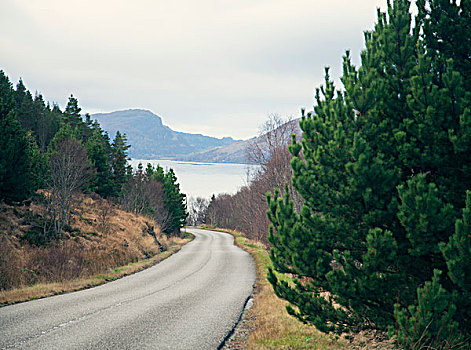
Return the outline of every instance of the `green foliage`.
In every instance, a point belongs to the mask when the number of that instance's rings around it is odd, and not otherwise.
[[[435,269],[432,281],[427,281],[424,287],[417,290],[417,305],[412,305],[407,308],[401,308],[398,303],[395,306],[396,320],[396,327],[390,326],[389,332],[391,337],[395,338],[400,346],[407,349],[422,349],[426,348],[435,349],[444,349],[463,348],[464,343],[461,335],[458,333],[459,325],[453,318],[457,309],[456,305],[452,301],[452,296],[440,285],[439,281],[441,272]]]
[[[110,144],[108,135],[105,133],[98,127],[95,127],[91,136],[87,141],[86,148],[91,165],[95,170],[92,176],[90,183],[91,190],[106,198],[113,195],[114,186],[111,159],[112,153],[112,149]]]
[[[454,234],[450,236],[449,241],[440,243],[440,248],[446,260],[448,271],[448,275],[453,285],[455,293],[454,298],[456,305],[459,305],[460,311],[458,315],[460,324],[465,325],[466,329],[471,329],[471,237],[471,191],[467,191],[467,197],[466,206],[463,210],[463,216],[456,221]]]
[[[3,70],[0,70],[0,116],[4,116],[8,115],[8,113],[14,109],[15,103],[12,85],[9,79],[5,74]]]
[[[400,315],[402,342],[410,335],[409,322],[420,323],[421,341],[426,345],[440,322],[448,322],[450,328],[440,336],[471,335],[469,287],[462,287],[459,276],[469,275],[469,251],[464,243],[469,236],[465,210],[462,220],[458,220],[465,203],[465,193],[471,186],[471,87],[468,81],[471,74],[468,57],[454,52],[446,33],[457,32],[465,42],[469,17],[469,5],[440,0],[418,1],[422,8],[414,22],[409,12],[410,2],[405,0],[388,1],[387,13],[378,12],[378,22],[372,32],[365,33],[366,48],[361,54],[361,66],[353,67],[348,51],[344,58],[342,82],[345,90],[337,92],[326,71],[325,85],[317,89],[315,111],[303,115],[300,125],[304,135],[300,143],[294,139],[290,149],[292,154],[293,184],[305,203],[298,215],[287,196],[281,198],[278,191],[268,196],[271,251],[274,268],[268,275],[277,295],[290,301],[289,312],[304,322],[310,322],[323,331],[339,333],[371,328],[385,330],[395,326],[396,318]],[[435,270],[444,271],[440,281]],[[460,49],[468,44],[459,43]],[[465,305],[457,309],[452,305]],[[448,41],[442,45],[437,40]]]
[[[180,192],[180,187],[173,169],[169,169],[166,173],[159,165],[156,169],[152,169],[148,164],[146,171],[147,174],[152,174],[153,178],[160,182],[163,186],[165,197],[164,201],[167,209],[170,215],[170,222],[164,230],[164,232],[175,235],[179,234],[181,229],[185,224],[187,215],[186,200],[186,195]]]
[[[117,197],[121,194],[122,187],[126,183],[127,177],[127,170],[128,150],[131,146],[127,144],[127,139],[125,133],[123,136],[118,130],[112,144],[111,163],[113,175],[112,174],[113,184],[113,195]]]
[[[17,120],[14,111],[10,111],[7,115],[0,115],[0,130],[2,130],[0,137],[0,198],[7,201],[20,201],[26,199],[30,194],[32,190],[30,152],[27,138],[24,131]]]

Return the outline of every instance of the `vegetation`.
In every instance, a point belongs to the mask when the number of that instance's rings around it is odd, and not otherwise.
[[[121,201],[122,205],[130,211],[137,213],[143,213],[153,218],[158,224],[161,230],[167,234],[178,235],[186,220],[187,215],[186,208],[186,195],[180,192],[176,177],[172,169],[165,172],[162,167],[158,166],[155,168],[149,163],[144,173],[143,164],[139,164],[137,172],[130,176],[123,190]]]
[[[471,21],[470,3],[444,0],[418,0],[419,13],[414,20],[409,12],[410,1],[397,0],[388,3],[387,13],[378,12],[378,22],[372,32],[365,33],[366,48],[361,54],[361,67],[353,67],[348,51],[344,58],[343,91],[336,90],[326,70],[325,85],[317,90],[315,111],[303,115],[300,125],[304,135],[301,142],[294,140],[289,148],[292,154],[293,185],[303,199],[302,209],[298,213],[286,190],[283,196],[278,190],[268,196],[272,268],[268,277],[278,296],[290,301],[289,312],[303,322],[314,324],[321,331],[340,334],[368,329],[386,330],[403,348],[459,348],[469,346],[471,298],[469,281],[470,241],[471,171],[471,83],[469,28]]]
[[[155,231],[177,236],[186,219],[185,195],[181,193],[173,170],[164,171],[159,167],[155,169],[149,166],[144,177],[141,168],[136,173],[128,164],[128,146],[126,136],[118,131],[112,141],[106,132],[88,114],[83,117],[77,99],[71,94],[64,112],[56,105],[46,104],[40,93],[33,97],[20,79],[15,90],[4,72],[0,71],[0,205],[0,226],[2,230],[0,257],[0,291],[37,283],[63,281],[78,277],[85,277],[104,270],[151,256],[166,248],[158,239]],[[128,234],[116,247],[114,239],[121,236],[117,229],[127,231],[115,223],[117,214],[124,218],[127,214],[117,208],[116,203],[121,203],[121,208],[145,216],[147,221],[142,221],[136,231],[139,235]],[[90,222],[84,227],[86,212],[82,202],[95,200],[101,203]],[[142,231],[147,240],[138,237]],[[99,242],[90,243],[96,237]],[[112,231],[115,238],[109,238]]]
[[[276,115],[270,115],[268,119],[260,129],[259,137],[249,145],[246,151],[248,161],[258,166],[255,171],[248,174],[250,182],[247,186],[241,188],[235,195],[221,194],[212,198],[208,206],[205,222],[211,226],[236,230],[246,233],[248,237],[267,243],[267,235],[269,223],[266,213],[268,209],[266,198],[266,193],[276,188],[283,188],[286,183],[290,181],[292,174],[290,163],[291,156],[287,148],[291,140],[291,135],[297,132],[297,121],[282,118]],[[301,204],[301,200],[290,184],[288,189],[298,208]]]
[[[0,225],[3,235],[0,240],[0,287],[0,306],[4,305],[87,288],[102,284],[136,272],[160,262],[180,249],[189,239],[168,237],[157,231],[148,231],[149,227],[156,226],[155,222],[147,217],[126,212],[112,204],[105,216],[103,209],[107,207],[109,202],[99,197],[83,197],[80,207],[76,209],[81,214],[72,216],[72,224],[74,228],[71,239],[56,240],[44,246],[33,246],[21,243],[22,231],[29,228],[24,224],[25,218],[33,216],[29,212],[44,210],[40,205],[32,204],[28,207],[17,207],[4,204],[0,206],[2,213]],[[155,243],[155,234],[162,248]]]

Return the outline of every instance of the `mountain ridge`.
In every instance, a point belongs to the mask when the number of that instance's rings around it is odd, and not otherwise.
[[[129,156],[136,159],[166,159],[213,162],[244,163],[244,159],[240,155],[236,157],[217,157],[217,149],[227,147],[233,144],[238,144],[246,141],[240,140],[235,140],[231,137],[218,138],[199,134],[187,133],[173,130],[168,126],[164,124],[160,116],[147,109],[136,109],[136,108],[103,113],[96,113],[91,115],[91,118],[98,121],[103,129],[108,132],[112,139],[118,130],[126,134],[130,145]],[[207,153],[202,160],[200,155],[192,158],[192,154],[200,154],[210,150],[214,150],[214,153]]]

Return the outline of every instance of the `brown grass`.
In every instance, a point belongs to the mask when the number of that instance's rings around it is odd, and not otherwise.
[[[158,262],[177,251],[187,240],[170,239],[161,234],[156,223],[147,217],[126,212],[97,196],[93,198],[82,196],[77,197],[71,221],[72,230],[63,234],[62,238],[42,247],[32,246],[22,239],[37,223],[44,214],[45,208],[40,202],[34,203],[27,206],[15,207],[0,203],[0,304],[12,303],[90,287],[133,273]],[[168,251],[161,253],[153,237],[146,232],[148,226],[153,227],[159,241]]]
[[[150,258],[135,262],[127,265],[112,269],[108,269],[104,274],[100,274],[89,277],[78,278],[62,282],[40,283],[30,286],[22,287],[0,292],[0,306],[12,304],[46,297],[85,289],[100,285],[123,277],[143,270],[156,264],[164,260],[181,249],[182,246],[192,240],[192,238],[187,238],[183,239],[172,239],[169,249]]]

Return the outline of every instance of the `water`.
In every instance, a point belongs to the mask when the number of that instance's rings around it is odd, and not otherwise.
[[[233,194],[241,187],[247,184],[247,170],[250,165],[239,164],[217,163],[206,163],[164,160],[138,160],[134,159],[129,161],[135,170],[141,161],[144,167],[149,163],[155,166],[158,164],[165,169],[172,168],[177,176],[181,191],[189,197],[199,197],[210,198],[213,194],[226,193]]]

